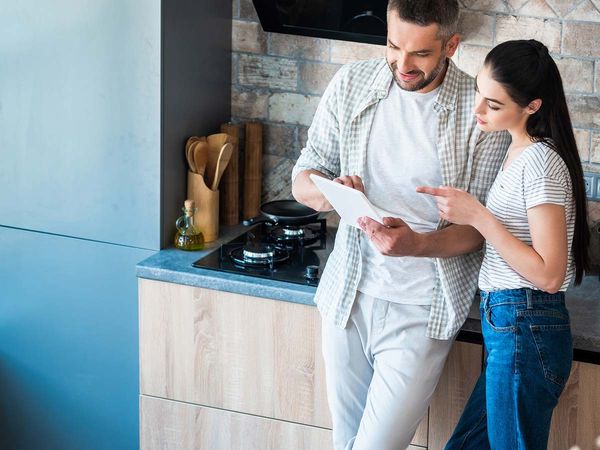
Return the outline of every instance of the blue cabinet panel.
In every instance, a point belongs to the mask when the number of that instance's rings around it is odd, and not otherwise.
[[[87,449],[135,449],[139,447],[138,428],[138,336],[136,263],[149,256],[153,252],[120,246],[0,227],[0,440],[0,449]]]
[[[63,0],[53,2],[25,1],[1,3],[0,10],[0,183],[5,194],[0,195],[0,225],[37,230],[151,249],[159,249],[160,221],[160,188],[161,4],[160,0]]]

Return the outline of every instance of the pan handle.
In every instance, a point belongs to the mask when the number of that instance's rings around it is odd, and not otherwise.
[[[247,219],[242,222],[244,226],[251,226],[257,224],[264,223],[268,223],[274,225],[278,224],[267,217],[263,216],[257,216],[249,219]]]

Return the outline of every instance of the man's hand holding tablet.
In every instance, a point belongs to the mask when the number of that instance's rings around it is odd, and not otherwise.
[[[423,235],[412,230],[401,218],[393,217],[385,217],[367,198],[364,194],[364,186],[359,176],[347,176],[336,179],[339,183],[317,175],[311,174],[310,178],[337,212],[347,223],[360,229],[366,234],[382,254],[392,256],[417,256],[421,250]]]
[[[377,209],[367,198],[364,193],[364,187],[359,177],[345,177],[347,184],[352,183],[353,187],[311,174],[311,179],[344,221],[353,226],[359,229],[358,219],[362,217],[368,217],[382,224],[384,223],[381,213]]]

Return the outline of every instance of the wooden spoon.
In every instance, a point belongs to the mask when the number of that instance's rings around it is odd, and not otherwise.
[[[191,172],[195,172],[194,155],[193,156],[192,145],[196,142],[202,140],[206,141],[205,137],[192,136],[187,139],[185,147],[185,151],[186,159],[190,168]]]
[[[190,171],[195,173],[196,172],[196,168],[193,155],[193,147],[195,146],[196,142],[193,141],[190,143],[189,139],[187,144],[186,142],[186,159],[188,163]]]
[[[199,138],[196,136],[192,136],[187,139],[185,148],[186,150],[186,154],[189,149],[189,148],[193,142],[194,142]]]
[[[214,192],[217,188],[224,171],[228,164],[232,155],[233,149],[233,145],[230,143],[225,143],[221,149],[218,158],[216,166],[215,173],[211,188]]]
[[[209,155],[209,147],[207,141],[196,141],[193,148],[193,157],[197,174],[205,176],[208,157]],[[208,182],[205,181],[208,187]]]

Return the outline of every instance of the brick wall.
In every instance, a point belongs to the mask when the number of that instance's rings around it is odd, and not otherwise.
[[[306,139],[306,133],[323,91],[336,70],[343,64],[350,61],[383,56],[386,48],[380,46],[263,32],[251,0],[233,0],[233,26],[232,119],[235,123],[255,118],[265,123],[263,201],[281,198],[290,198],[290,177],[291,169]],[[600,0],[459,0],[462,6],[460,26],[463,39],[461,46],[454,59],[460,68],[473,75],[477,72],[487,52],[496,44],[511,39],[535,38],[545,43],[549,48],[562,74],[580,152],[586,171],[600,172]],[[600,221],[600,202],[589,202],[591,225]],[[596,263],[600,255],[595,255]]]

